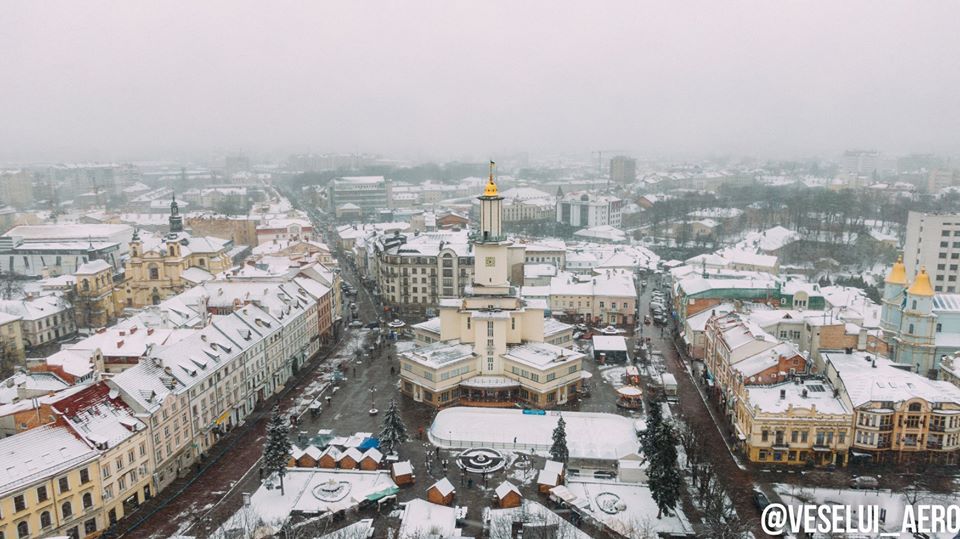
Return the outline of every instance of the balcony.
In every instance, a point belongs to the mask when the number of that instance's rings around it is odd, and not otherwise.
[[[942,441],[928,441],[926,446],[928,450],[941,450],[943,449],[943,445]]]

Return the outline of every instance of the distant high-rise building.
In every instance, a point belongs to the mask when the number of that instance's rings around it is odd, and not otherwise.
[[[7,204],[22,209],[29,207],[33,201],[33,174],[27,171],[21,170],[16,170],[12,171],[0,171],[0,204]]]
[[[382,176],[364,176],[360,177],[342,177],[331,180],[328,189],[328,196],[332,210],[347,204],[352,204],[360,208],[361,212],[366,215],[379,209],[390,208],[391,200],[391,181],[386,179]]]
[[[598,195],[584,191],[578,191],[565,194],[557,204],[557,222],[567,226],[585,228],[606,225],[617,227],[621,226],[623,201],[617,197]]]
[[[960,184],[960,171],[942,168],[931,169],[928,175],[928,184],[927,188],[929,193],[934,194],[945,188]]]
[[[932,214],[910,211],[908,219],[903,259],[907,278],[911,281],[916,277],[922,267],[925,267],[936,292],[941,293],[956,293],[960,292],[960,241],[960,214]]]
[[[636,160],[625,156],[614,156],[610,162],[610,177],[611,181],[619,183],[631,183],[635,181],[636,177]]]
[[[849,150],[844,153],[841,165],[844,173],[865,176],[871,176],[887,172],[896,171],[897,165],[897,161],[884,155],[878,151]]]

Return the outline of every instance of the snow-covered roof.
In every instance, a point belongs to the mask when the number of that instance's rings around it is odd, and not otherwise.
[[[131,438],[135,433],[146,429],[146,424],[141,421],[119,396],[119,392],[111,388],[104,381],[86,387],[82,390],[59,400],[53,406],[76,432],[96,446],[101,444],[106,448],[112,448]]]
[[[403,354],[403,358],[412,361],[434,368],[436,368],[473,357],[473,346],[466,344],[462,344],[457,340],[451,341],[444,341],[433,343],[413,349]]]
[[[636,287],[634,274],[628,271],[618,270],[605,270],[599,274],[591,276],[581,276],[566,272],[562,272],[552,279],[550,283],[550,296],[594,296],[636,298]]]
[[[106,270],[112,270],[113,267],[108,262],[101,260],[95,260],[83,264],[78,267],[75,272],[76,275],[91,275]]]
[[[736,307],[731,303],[722,303],[711,307],[692,316],[686,317],[685,324],[693,331],[704,331],[707,321],[714,316],[722,316],[735,311]]]
[[[747,386],[747,408],[759,407],[759,413],[766,414],[783,414],[789,410],[798,408],[811,409],[815,407],[818,414],[841,415],[847,415],[852,414],[852,410],[848,408],[840,396],[834,396],[833,388],[827,380],[817,379],[807,379],[797,383],[790,381],[772,385],[761,386],[755,385]]]
[[[627,351],[627,343],[625,337],[619,336],[596,335],[592,337],[593,347],[595,351]]]
[[[543,334],[545,338],[551,336],[567,331],[572,331],[573,327],[572,325],[561,322],[555,318],[549,317],[551,318],[544,318]]]
[[[763,289],[772,291],[778,289],[779,283],[775,278],[763,279],[724,279],[706,278],[695,276],[679,281],[678,286],[683,293],[689,296],[713,290],[739,289],[743,290],[756,289]]]
[[[547,343],[539,342],[530,342],[509,347],[506,353],[501,357],[539,369],[546,369],[581,359],[584,354]]]
[[[25,321],[33,321],[38,320],[61,313],[66,313],[70,308],[70,304],[58,293],[54,293],[40,296],[28,299],[14,300],[0,300],[0,311],[5,312],[12,315],[21,317]]]
[[[921,398],[931,403],[947,402],[960,404],[960,388],[946,381],[935,381],[910,371],[908,365],[899,365],[887,358],[859,351],[854,351],[849,354],[842,352],[821,352],[822,360],[837,371],[839,379],[855,408],[874,402],[890,402],[899,403],[912,398]]]
[[[574,236],[591,239],[614,242],[621,242],[626,241],[626,234],[621,230],[615,227],[608,225],[599,225],[593,227],[581,229],[574,232]]]
[[[433,484],[430,488],[438,491],[441,496],[446,496],[450,494],[455,492],[455,488],[448,478],[444,477]]]
[[[0,496],[4,497],[30,484],[53,476],[97,458],[98,452],[75,436],[67,426],[45,425],[0,439],[0,463]]]
[[[456,526],[457,512],[456,508],[439,505],[420,499],[414,499],[407,502],[401,517],[401,522],[398,534],[398,539],[420,539],[425,537],[436,538],[452,538],[459,535]]]
[[[413,469],[410,461],[401,461],[393,464],[392,469],[394,475],[397,476],[409,475],[413,473]]]
[[[495,494],[497,498],[501,500],[511,492],[513,492],[520,496],[520,491],[514,484],[509,481],[505,480],[495,489]]]

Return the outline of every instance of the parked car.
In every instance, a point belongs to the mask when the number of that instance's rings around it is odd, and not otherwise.
[[[879,487],[879,482],[876,477],[868,476],[859,476],[854,478],[850,482],[850,487],[856,489],[875,489]]]
[[[609,325],[600,330],[600,332],[606,335],[615,335],[621,332],[615,327],[611,325]]]
[[[648,326],[651,325],[652,322],[650,316],[644,316],[643,319],[643,324]]]
[[[375,329],[379,328],[379,322],[375,322],[377,321],[373,322],[367,323],[365,327],[369,329]]]
[[[352,320],[348,325],[348,327],[353,328],[359,328],[363,327],[363,325],[362,321],[358,320]]]
[[[755,489],[752,494],[752,498],[755,505],[761,512],[771,503],[768,497],[761,491]]]

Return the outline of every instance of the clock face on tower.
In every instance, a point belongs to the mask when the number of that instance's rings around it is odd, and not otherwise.
[[[488,267],[494,267],[496,261],[495,257],[493,257],[487,256],[489,257],[485,257],[485,266]]]

